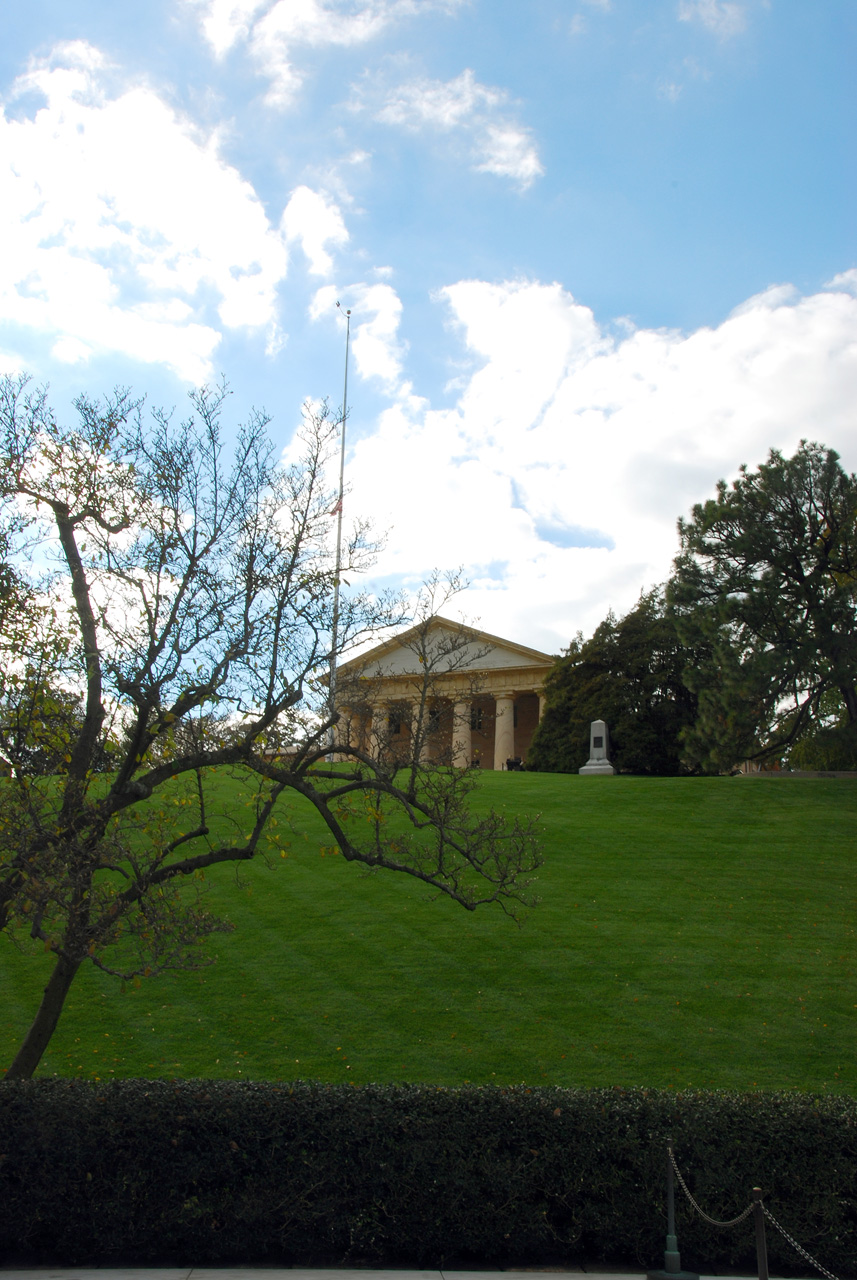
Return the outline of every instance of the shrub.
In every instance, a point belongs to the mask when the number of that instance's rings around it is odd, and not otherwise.
[[[853,1273],[857,1239],[857,1102],[851,1098],[802,1095],[463,1087],[449,1090],[426,1085],[354,1087],[299,1083],[118,1081],[105,1084],[51,1079],[0,1084],[0,1250],[6,1263],[233,1265],[514,1266],[607,1261],[661,1267],[665,1233],[665,1139],[672,1136],[679,1166],[697,1199],[713,1217],[731,1218],[748,1203],[753,1184],[764,1187],[765,1202],[784,1227],[827,1267]],[[685,1268],[750,1267],[755,1259],[752,1222],[716,1233],[696,1216],[677,1188],[678,1240]],[[770,1258],[779,1269],[805,1272],[805,1266],[775,1232],[768,1230]]]

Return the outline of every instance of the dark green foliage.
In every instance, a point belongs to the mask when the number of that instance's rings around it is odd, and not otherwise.
[[[792,769],[829,771],[844,770],[857,770],[857,723],[822,728],[816,735],[800,740],[789,754],[789,762]]]
[[[793,745],[788,754],[788,762],[791,769],[832,771],[839,770],[857,770],[857,722],[849,722],[842,710],[838,716],[832,717],[813,732],[806,734]]]
[[[528,756],[528,768],[554,772],[575,772],[588,760],[590,725],[596,718],[605,720],[610,731],[610,761],[619,771],[657,775],[675,775],[682,772],[680,734],[694,719],[697,701],[684,684],[683,671],[692,655],[679,641],[673,616],[665,606],[661,590],[656,589],[642,595],[636,607],[618,621],[611,612],[587,642],[578,638],[556,665],[545,684],[546,708]]]
[[[829,1268],[854,1275],[857,1250],[857,1103],[852,1099],[789,1094],[672,1093],[659,1091],[458,1088],[130,1081],[101,1084],[47,1080],[0,1085],[0,1247],[4,1261],[117,1264],[262,1264],[438,1267],[459,1265],[526,1266],[601,1260],[661,1266],[665,1233],[665,1142],[671,1136],[679,1165],[698,1201],[714,1217],[732,1218],[747,1205],[753,1184],[762,1186],[768,1208],[801,1244]],[[695,1216],[679,1193],[678,1229],[684,1264],[699,1269],[753,1265],[753,1223],[716,1232]],[[770,1261],[780,1270],[805,1273],[805,1265],[769,1227]]]
[[[745,466],[731,486],[721,480],[715,498],[694,507],[690,520],[678,522],[682,548],[667,594],[678,613],[681,638],[690,645],[708,644],[708,655],[688,670],[688,680],[699,696],[699,719],[684,741],[688,757],[704,769],[725,770],[746,758],[781,757],[792,744],[824,727],[824,699],[836,693],[849,723],[857,722],[857,478],[844,472],[835,451],[804,441],[791,459],[772,449],[767,463],[751,472]]]

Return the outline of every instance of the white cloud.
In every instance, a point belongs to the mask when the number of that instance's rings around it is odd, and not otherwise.
[[[377,113],[376,118],[386,123],[414,127],[431,124],[443,129],[455,128],[470,121],[475,114],[493,111],[505,101],[502,91],[476,83],[472,70],[466,69],[459,77],[447,82],[422,78],[400,86],[388,92],[384,106]]]
[[[857,294],[857,268],[853,268],[837,274],[825,285],[825,288],[845,291]]]
[[[299,241],[309,263],[309,269],[314,274],[329,275],[333,266],[332,259],[326,248],[328,244],[336,246],[344,244],[350,239],[340,211],[336,205],[327,201],[325,196],[305,186],[299,186],[292,194],[282,216],[281,227],[287,241]]]
[[[643,587],[665,579],[677,548],[674,522],[695,502],[712,496],[717,479],[764,460],[771,446],[791,452],[803,436],[837,448],[849,470],[857,466],[857,430],[852,417],[857,388],[857,300],[844,291],[801,296],[779,287],[746,302],[718,326],[687,333],[638,329],[619,339],[607,335],[587,309],[556,284],[467,281],[448,287],[441,295],[472,359],[480,362],[453,409],[435,410],[406,399],[383,415],[375,434],[356,443],[349,466],[353,508],[371,512],[395,534],[378,570],[413,577],[433,567],[465,564],[474,585],[462,606],[489,630],[512,635],[554,651],[580,627],[589,632],[609,608],[628,609]]]
[[[677,82],[665,80],[662,80],[658,83],[657,90],[658,97],[668,102],[675,103],[679,98],[682,92],[683,86]]]
[[[335,285],[326,285],[317,290],[311,301],[309,309],[309,316],[313,321],[317,321],[326,315],[333,315],[332,309],[336,306],[339,292]]]
[[[730,314],[732,318],[737,317],[763,309],[773,309],[797,301],[800,295],[795,286],[789,283],[778,285],[771,285],[758,294],[751,297],[734,308]]]
[[[735,0],[680,0],[678,11],[679,21],[700,21],[706,28],[722,38],[727,38],[742,32],[746,26],[745,6]]]
[[[0,351],[0,375],[9,375],[14,376],[24,371],[22,363],[20,360],[1,350]]]
[[[698,62],[696,58],[689,56],[683,59],[678,70],[683,79],[671,79],[663,78],[658,82],[656,91],[658,97],[673,104],[677,102],[683,92],[685,86],[684,82],[690,80],[707,80],[711,77],[709,70]]]
[[[573,36],[580,35],[584,33],[588,28],[587,21],[583,14],[578,12],[572,16],[568,28],[568,33]],[[612,9],[612,0],[581,0],[579,1],[590,8],[599,10],[603,13],[609,13]]]
[[[401,400],[411,400],[411,384],[403,380],[402,374],[407,345],[399,337],[402,303],[395,289],[389,283],[380,282],[371,284],[362,283],[350,285],[341,295],[334,285],[324,286],[315,293],[309,311],[312,320],[334,315],[336,301],[342,297],[342,307],[351,309],[351,346],[355,372],[364,379],[378,379],[387,393]]]
[[[410,384],[402,383],[402,368],[407,346],[398,336],[402,312],[402,304],[395,289],[388,283],[376,283],[353,288],[349,292],[353,317],[352,321],[354,337],[352,345],[357,371],[364,377],[376,377],[400,396],[409,392]]]
[[[211,374],[210,362],[223,328],[275,328],[277,287],[287,270],[287,253],[281,237],[270,226],[254,190],[219,155],[217,135],[202,136],[146,86],[138,84],[113,97],[108,90],[109,71],[100,52],[82,41],[58,47],[47,61],[35,64],[16,84],[16,97],[36,92],[45,104],[31,116],[0,114],[0,230],[5,250],[0,261],[0,319],[52,336],[54,358],[77,363],[95,352],[118,352],[146,362],[161,362],[189,381],[198,382]]]
[[[269,82],[268,101],[279,106],[289,105],[300,87],[304,73],[296,63],[296,51],[300,49],[363,44],[377,37],[395,21],[435,10],[454,10],[463,0],[294,0],[189,0],[199,12],[203,31],[216,55],[221,56],[238,43],[246,42],[251,56]]]
[[[355,202],[349,186],[355,172],[368,167],[371,163],[372,157],[370,152],[358,147],[346,153],[335,156],[318,163],[307,166],[304,172],[306,182],[311,182],[314,188],[325,193],[325,199],[338,201],[340,206],[353,207]]]
[[[239,41],[247,39],[252,28],[253,18],[266,4],[266,0],[189,0],[189,4],[199,10],[201,25],[205,36],[217,57],[221,57]]]
[[[470,69],[466,69],[457,77],[448,81],[417,78],[381,92],[382,104],[374,108],[374,117],[381,122],[415,131],[430,128],[445,133],[456,133],[465,138],[472,165],[476,170],[510,178],[524,189],[544,171],[530,131],[516,121],[508,111],[509,96],[502,90],[478,83]],[[356,95],[352,105],[357,110],[380,91],[377,86],[367,86]]]
[[[476,146],[478,162],[474,167],[480,172],[486,172],[512,179],[523,188],[529,187],[534,179],[545,173],[536,149],[532,144],[529,131],[513,123],[501,124],[487,124]]]

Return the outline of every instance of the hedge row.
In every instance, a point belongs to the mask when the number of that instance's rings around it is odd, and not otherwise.
[[[0,1083],[0,1258],[7,1263],[356,1266],[432,1268],[538,1266],[602,1262],[661,1267],[665,1232],[665,1139],[672,1136],[679,1166],[702,1208],[717,1218],[732,1218],[749,1202],[752,1185],[761,1185],[770,1211],[822,1264],[844,1276],[857,1274],[857,1101],[851,1098],[769,1094],[412,1086],[349,1086],[197,1081],[119,1081],[107,1084],[56,1080]],[[707,1227],[677,1189],[678,1235],[683,1267],[705,1272],[728,1266],[754,1271],[753,1219],[725,1232]],[[806,1266],[770,1227],[769,1252],[775,1269],[806,1275]]]

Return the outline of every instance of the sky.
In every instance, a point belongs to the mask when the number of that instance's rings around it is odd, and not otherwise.
[[[857,469],[857,235],[855,165],[857,6],[846,0],[208,0],[31,0],[0,19],[0,368],[49,384],[57,415],[72,417],[75,396],[104,394],[118,383],[182,414],[193,386],[228,380],[230,431],[255,406],[269,412],[274,443],[290,457],[304,401],[342,404],[345,345],[343,307],[352,311],[348,398],[346,520],[369,515],[387,541],[364,585],[415,588],[430,571],[462,569],[470,586],[445,612],[552,654],[666,578],[678,547],[675,522],[726,478],[808,438],[837,449],[848,471]]]

